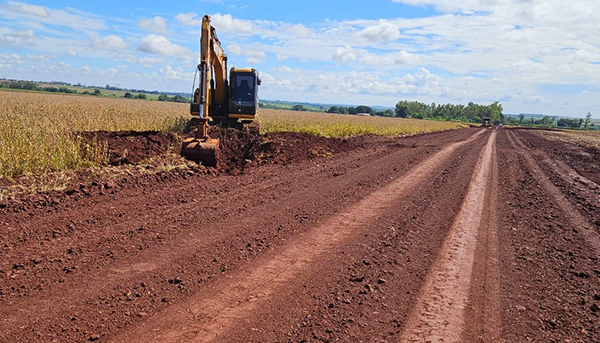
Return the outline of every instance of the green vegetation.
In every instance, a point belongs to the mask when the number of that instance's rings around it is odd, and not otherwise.
[[[467,106],[461,104],[457,105],[451,104],[437,105],[433,103],[430,105],[416,101],[400,101],[396,104],[395,111],[395,116],[402,118],[431,119],[435,120],[456,121],[474,123],[481,123],[484,118],[491,118],[491,123],[495,125],[502,123],[504,118],[502,113],[503,109],[499,102],[495,102],[489,105],[481,105],[470,102]]]
[[[596,130],[600,128],[600,122],[596,122],[591,117],[591,113],[589,112],[585,119],[579,118],[571,118],[554,116],[540,115],[527,115],[523,114],[517,115],[508,115],[504,117],[503,123],[508,125],[548,128],[575,129],[592,130]]]
[[[365,113],[371,115],[386,117],[394,117],[394,111],[390,109],[387,109],[383,111],[376,111],[372,109],[372,108],[368,106],[361,105],[354,107],[332,106],[327,110],[328,113],[341,114],[361,114]]]
[[[167,95],[162,94],[158,97],[158,101],[176,102],[179,103],[189,103],[190,101],[189,99],[184,97],[180,95],[176,95],[172,97],[167,96]]]

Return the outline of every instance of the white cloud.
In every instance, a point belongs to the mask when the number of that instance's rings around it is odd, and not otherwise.
[[[231,44],[227,46],[227,52],[233,55],[240,55],[242,54],[242,50],[240,46],[236,44]]]
[[[154,57],[140,57],[142,58],[132,55],[126,55],[124,59],[126,62],[131,63],[140,64],[147,68],[150,68],[157,64],[165,63],[164,62],[164,60],[160,58]]]
[[[284,73],[295,73],[300,71],[298,70],[285,65],[283,65],[278,68],[277,67],[277,71]]]
[[[202,21],[200,20],[202,19],[197,18],[197,14],[193,13],[182,13],[184,14],[179,14],[175,16],[176,21],[184,25],[192,27],[199,26],[201,26]]]
[[[335,60],[339,61],[344,62],[352,61],[357,59],[357,57],[354,50],[351,46],[347,45],[344,47],[338,47],[336,48],[332,58]]]
[[[25,59],[36,60],[41,60],[45,61],[58,58],[58,55],[50,54],[28,54],[24,56]]]
[[[254,46],[245,46],[243,47],[237,44],[230,44],[225,49],[226,53],[231,55],[238,56],[242,56],[246,57],[246,62],[251,64],[263,62],[266,57],[266,52]]]
[[[160,72],[165,79],[175,81],[189,82],[193,79],[193,75],[192,73],[184,72],[182,68],[176,67],[178,68],[174,68],[169,65],[165,65],[164,67],[160,68],[159,69]]]
[[[91,42],[92,47],[96,49],[107,50],[122,50],[128,47],[127,43],[120,37],[115,35],[111,35],[107,36],[93,39]]]
[[[14,31],[7,29],[0,29],[0,46],[20,46],[24,44],[29,43],[34,36],[34,30]]]
[[[10,68],[15,64],[22,64],[23,62],[20,55],[16,54],[6,53],[0,53],[0,68]]]
[[[250,50],[242,53],[246,56],[246,59],[247,63],[253,64],[260,63],[264,61],[266,57],[266,53],[264,51],[256,50]]]
[[[158,15],[153,18],[143,18],[139,20],[138,25],[142,30],[152,32],[157,34],[168,35],[169,33],[166,20]]]
[[[400,37],[400,33],[398,28],[393,22],[381,20],[374,25],[366,27],[357,34],[362,39],[367,42],[374,43],[389,42],[398,40]]]
[[[401,51],[384,54],[379,54],[369,53],[365,52],[363,57],[361,57],[360,62],[369,65],[382,68],[393,67],[398,65],[413,64],[418,63],[420,60],[418,56],[403,50]]]
[[[255,32],[251,21],[233,18],[232,14],[223,14],[217,13],[211,16],[211,25],[215,27],[218,32],[224,32],[240,34],[249,34]],[[179,14],[174,18],[181,24],[192,27],[201,26],[202,22],[202,17],[200,17],[195,13],[182,13],[184,14]]]
[[[45,7],[41,6],[28,4],[19,2],[10,1],[6,3],[7,9],[15,13],[18,13],[42,17],[46,17],[49,13]]]
[[[89,73],[91,69],[89,66],[83,66],[81,69],[81,70],[85,75],[85,73]]]
[[[247,34],[253,32],[253,25],[251,21],[244,20],[238,19],[233,18],[230,14],[221,15],[219,12],[211,16],[212,21],[211,22],[214,27],[219,31],[236,33],[241,34]]]
[[[166,38],[160,35],[151,34],[146,36],[142,38],[141,42],[138,47],[138,50],[148,53],[179,57],[186,58],[190,58],[191,54],[190,50],[179,45],[172,43]]]
[[[78,10],[72,8],[58,9],[52,8],[45,6],[33,5],[21,2],[9,1],[0,5],[0,16],[8,20],[21,20],[22,25],[32,25],[47,24],[59,26],[68,27],[75,29],[88,31],[104,29],[105,25],[104,20],[98,19],[97,16]]]

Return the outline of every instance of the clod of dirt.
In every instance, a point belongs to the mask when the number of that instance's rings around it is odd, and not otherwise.
[[[96,131],[92,132],[84,132],[80,134],[85,140],[92,144],[97,143],[106,144],[108,149],[108,161],[109,165],[119,165],[140,163],[143,160],[161,155],[167,152],[172,147],[176,149],[180,147],[175,147],[176,143],[176,135],[171,133],[152,131],[141,132],[129,131],[120,131],[116,132],[104,131]]]
[[[356,277],[351,277],[349,280],[349,281],[354,282],[361,282],[365,279],[364,278],[363,276],[354,276]]]

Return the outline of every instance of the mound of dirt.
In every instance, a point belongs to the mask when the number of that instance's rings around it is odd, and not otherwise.
[[[129,131],[120,131],[116,132],[102,131],[96,131],[92,132],[85,132],[80,134],[89,142],[104,142],[108,148],[108,160],[109,165],[137,164],[143,160],[164,154],[172,148],[179,149],[177,142],[176,135],[171,133],[152,131],[141,132]]]
[[[263,142],[263,137],[259,134],[255,132],[244,131],[231,128],[225,128],[211,127],[209,134],[211,138],[219,139],[219,153],[217,159],[217,168],[219,172],[234,174],[240,173],[248,163],[252,162],[256,158],[252,151]]]
[[[261,136],[257,130],[241,130],[230,128],[211,127],[209,133],[211,137],[220,140],[217,168],[209,168],[214,172],[229,174],[240,174],[246,167],[268,164],[285,164],[318,157],[327,157],[335,153],[354,149],[363,144],[369,137],[345,139],[332,139],[301,133],[286,132],[268,133]],[[181,147],[180,142],[186,138],[192,137],[192,133],[170,133],[151,131],[144,132],[126,131],[112,132],[106,131],[82,132],[81,135],[89,142],[102,142],[108,146],[108,165],[117,165],[136,164],[146,159],[158,156],[170,151],[179,154]]]
[[[268,133],[262,136],[256,132],[212,127],[210,133],[211,138],[218,138],[220,142],[219,153],[217,164],[218,171],[236,175],[249,167],[270,164],[285,164],[320,157],[328,157],[335,153],[345,151],[355,148],[361,143],[357,140],[348,140],[324,138],[308,134],[288,132]]]

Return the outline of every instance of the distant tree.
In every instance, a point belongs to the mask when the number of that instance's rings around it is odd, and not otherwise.
[[[399,101],[396,105],[395,110],[396,116],[402,118],[407,118],[410,116],[410,112],[409,108],[408,103],[407,101]]]
[[[586,131],[591,122],[591,112],[588,112],[585,118],[584,124],[584,128]]]
[[[187,98],[180,95],[175,95],[177,96],[172,97],[169,101],[181,103],[185,103],[190,101]]]
[[[519,117],[519,124],[523,124],[523,121],[525,116],[522,114],[520,114]]]
[[[339,108],[336,106],[331,106],[327,111],[327,113],[339,113]]]
[[[16,82],[12,82],[9,84],[9,88],[14,89],[34,90],[39,90],[40,88],[37,83],[30,81],[14,81]]]
[[[390,109],[386,109],[383,113],[383,116],[388,117],[393,117],[395,113],[394,111]]]
[[[497,125],[503,122],[503,113],[502,115],[503,108],[501,104],[497,101],[495,101],[495,102],[488,106],[489,115],[493,124]]]
[[[372,108],[368,106],[365,106],[361,105],[356,107],[356,113],[367,113],[372,114],[373,112]]]
[[[348,114],[357,114],[357,112],[356,108],[352,107],[348,107]]]
[[[137,97],[139,99],[145,99],[147,98],[146,94],[138,94]]]
[[[101,91],[99,89],[95,89],[93,95],[99,96],[100,94],[101,96]]]
[[[126,92],[124,95],[124,98],[132,98],[132,94],[130,92]]]
[[[297,105],[293,105],[291,109],[291,110],[296,111],[305,111],[305,107],[303,105],[299,105],[299,104]]]
[[[159,101],[169,101],[169,100],[168,96],[164,94],[160,94],[158,98]],[[259,107],[261,104],[262,103],[259,103]]]

